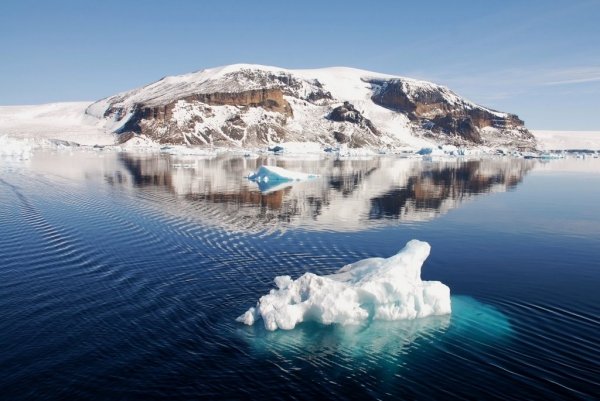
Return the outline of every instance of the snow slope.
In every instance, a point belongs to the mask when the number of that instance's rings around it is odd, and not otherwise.
[[[16,106],[0,106],[0,135],[5,135],[13,138],[43,140],[52,139],[75,142],[82,145],[108,145],[114,143],[115,136],[104,128],[104,121],[86,114],[85,111],[91,102],[66,102],[64,103],[54,103],[38,105]]]
[[[561,131],[539,130],[532,131],[538,142],[538,148],[546,150],[564,150],[575,149],[600,150],[600,131]]]

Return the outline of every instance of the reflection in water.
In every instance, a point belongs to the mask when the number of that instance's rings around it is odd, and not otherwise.
[[[419,159],[376,157],[364,160],[337,160],[328,158],[305,160],[264,157],[252,160],[241,157],[224,156],[209,158],[181,158],[165,155],[139,155],[123,153],[118,156],[134,187],[161,187],[186,201],[178,205],[180,211],[187,210],[191,215],[230,230],[248,230],[255,231],[284,229],[291,226],[300,226],[311,230],[331,229],[346,231],[358,230],[370,226],[400,221],[414,222],[430,220],[458,206],[462,201],[478,194],[506,191],[516,186],[536,162],[529,160],[505,160],[501,159],[465,160],[456,159],[436,162],[425,162]],[[306,182],[293,182],[267,191],[244,178],[263,164],[276,165],[290,170],[319,174],[320,178]],[[106,181],[115,182],[112,176]]]
[[[143,399],[283,398],[287,394],[300,399],[367,399],[375,397],[401,399],[594,398],[598,387],[597,293],[598,257],[598,182],[597,177],[543,173],[547,167],[534,160],[426,161],[384,157],[351,161],[263,158],[256,161],[237,157],[183,158],[161,155],[136,155],[84,151],[71,152],[39,152],[26,162],[3,164],[0,197],[0,242],[2,333],[0,341],[7,373],[0,381],[4,398]],[[272,277],[286,273],[296,278],[308,269],[324,275],[346,262],[389,254],[399,239],[429,233],[438,248],[426,273],[447,283],[456,291],[499,306],[498,310],[458,295],[452,298],[453,314],[444,317],[408,322],[380,322],[353,328],[302,325],[291,332],[266,332],[262,326],[244,327],[233,319],[270,286]],[[243,177],[262,163],[273,163],[292,170],[323,174],[320,179],[265,194]],[[452,218],[404,230],[404,222],[434,218],[478,194],[511,189],[527,174],[532,174],[513,196],[490,197],[485,204],[497,211],[492,221],[475,206]],[[280,236],[241,233],[300,226]],[[366,232],[338,235],[307,231],[362,229]],[[577,168],[600,171],[597,158]],[[398,225],[398,229],[366,230],[378,224]],[[515,218],[523,228],[514,229]]]

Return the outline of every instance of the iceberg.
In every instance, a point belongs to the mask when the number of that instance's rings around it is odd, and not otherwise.
[[[260,183],[271,183],[275,182],[280,183],[290,181],[300,181],[319,177],[318,175],[295,172],[287,170],[283,168],[272,166],[268,166],[263,165],[259,169],[248,176],[248,179]]]
[[[400,252],[390,258],[369,258],[344,266],[336,274],[321,276],[311,273],[306,273],[295,280],[288,276],[277,276],[274,281],[277,287],[259,299],[255,307],[250,308],[235,320],[251,326],[261,318],[266,329],[272,331],[278,329],[291,330],[300,322],[311,321],[323,324],[357,325],[374,320],[393,321],[451,314],[450,288],[438,281],[421,281],[421,266],[430,253],[430,245],[426,242],[411,239]]]

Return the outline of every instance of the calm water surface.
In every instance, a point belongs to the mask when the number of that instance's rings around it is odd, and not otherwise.
[[[600,394],[600,162],[596,159],[543,162],[510,159],[429,161],[381,157],[359,160],[220,157],[207,158],[76,151],[36,153],[30,160],[0,159],[0,398],[8,400],[96,399],[100,400],[267,399],[593,399]],[[303,324],[291,331],[267,332],[260,324],[249,328],[234,320],[272,287],[276,275],[329,274],[346,264],[368,257],[393,255],[413,237],[430,242],[433,251],[423,267],[423,279],[440,280],[452,289],[453,315],[405,322],[375,322],[358,328]],[[320,179],[291,186],[261,187],[242,178],[262,163],[321,174]]]

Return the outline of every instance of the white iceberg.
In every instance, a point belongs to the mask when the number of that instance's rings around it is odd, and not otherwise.
[[[274,281],[278,288],[260,298],[256,305],[237,318],[237,321],[250,325],[262,318],[266,329],[272,331],[279,329],[290,330],[303,321],[313,321],[327,325],[331,324],[354,325],[373,320],[399,320],[420,318],[435,315],[446,315],[451,313],[450,288],[438,281],[422,281],[420,277],[422,264],[429,255],[431,246],[427,243],[413,239],[397,254],[389,258],[369,258],[345,266],[333,275],[321,276],[311,273],[306,273],[294,281],[288,276],[277,276]]]
[[[263,165],[256,171],[250,174],[247,178],[253,181],[267,183],[274,182],[301,181],[318,177],[318,175],[290,171],[280,167]]]

